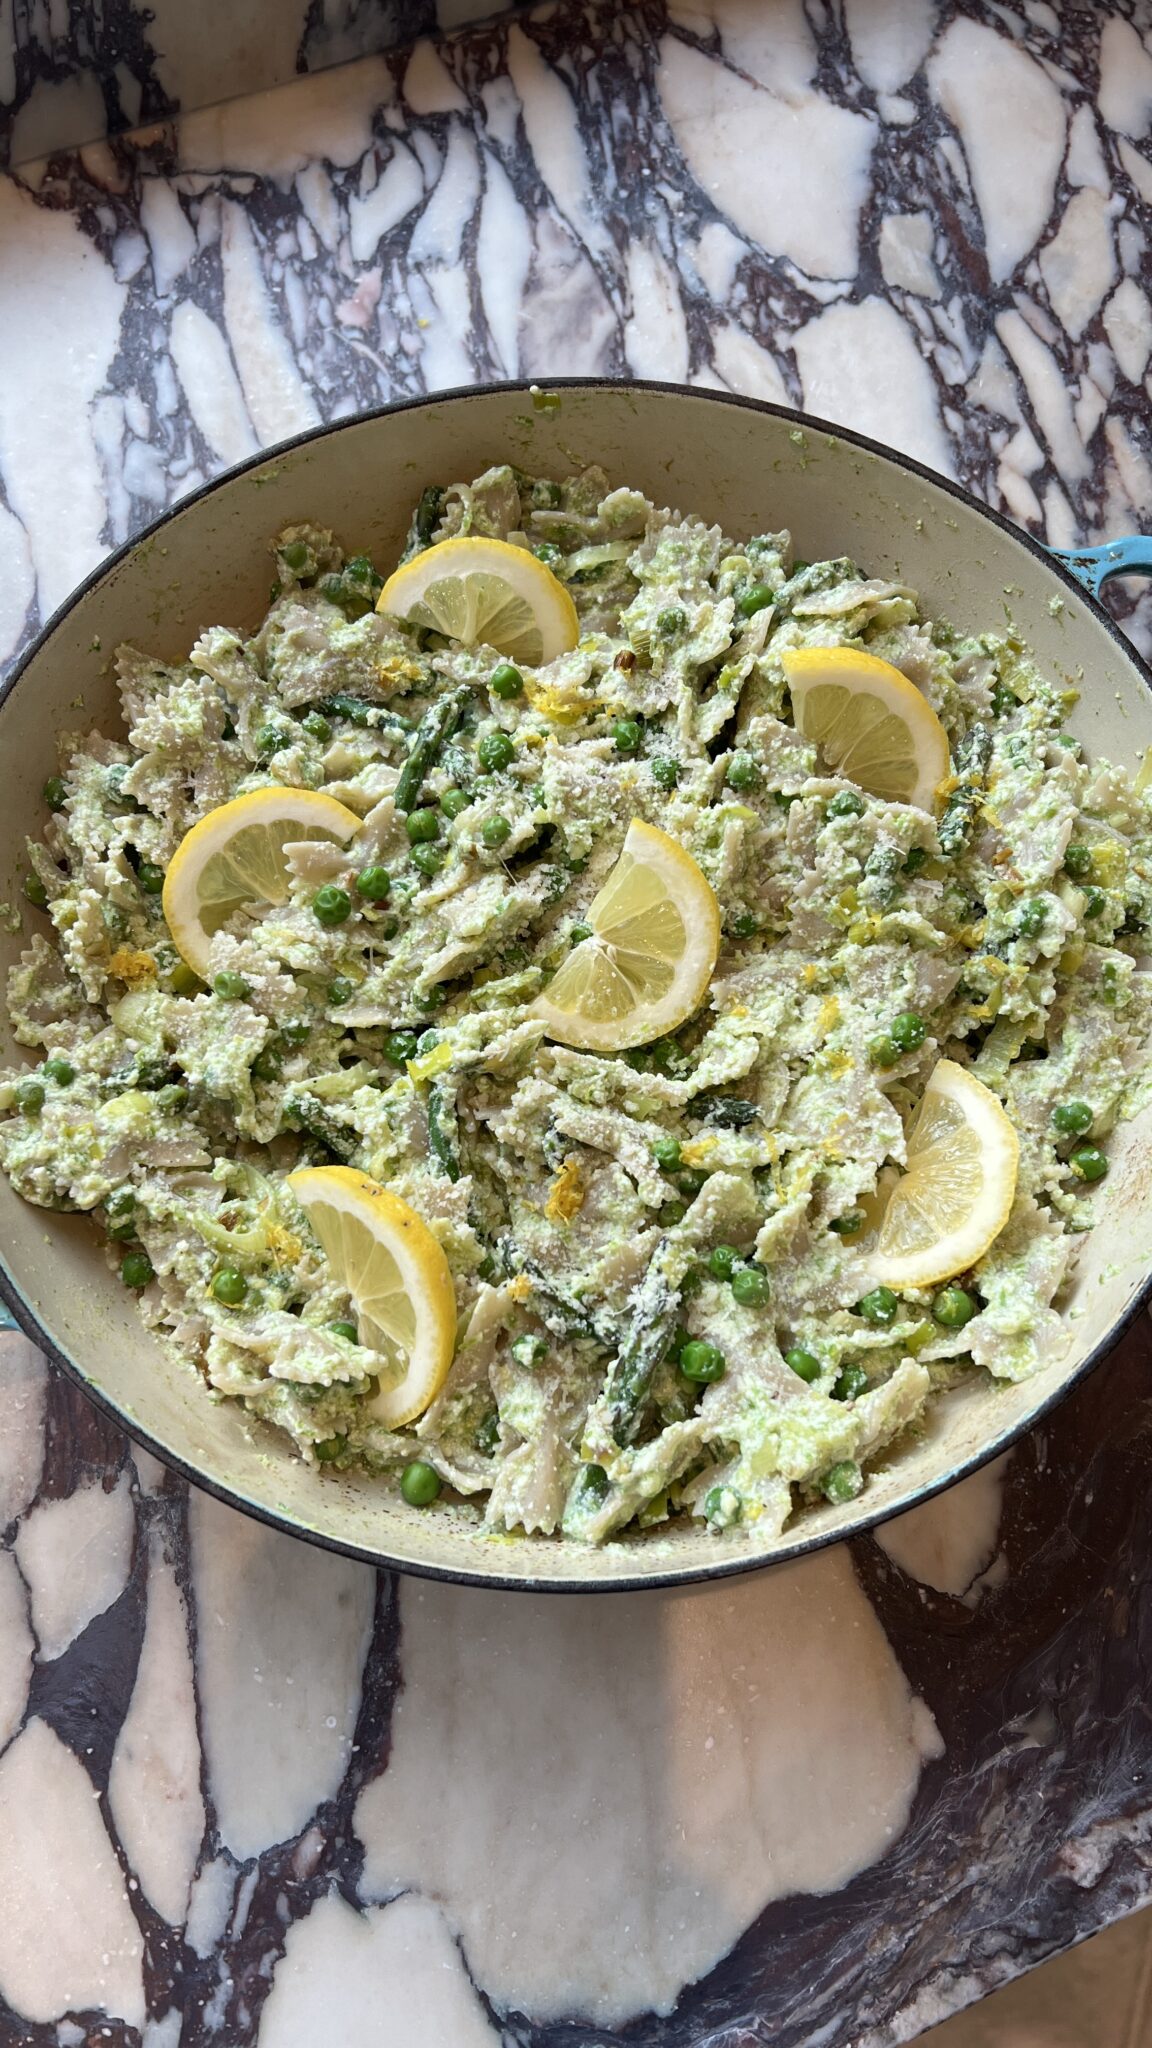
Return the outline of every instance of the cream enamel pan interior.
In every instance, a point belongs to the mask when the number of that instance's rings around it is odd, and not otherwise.
[[[425,483],[470,478],[501,459],[550,475],[593,461],[658,501],[703,515],[736,535],[789,526],[803,558],[850,555],[871,573],[905,577],[928,609],[978,631],[1011,619],[1050,670],[1079,681],[1084,694],[1070,725],[1089,751],[1134,766],[1152,740],[1152,680],[1101,611],[1041,550],[930,474],[853,437],[762,405],[659,386],[559,385],[549,408],[518,386],[448,394],[343,423],[287,446],[206,488],[106,565],[50,624],[11,681],[0,708],[0,896],[19,903],[25,836],[42,827],[41,784],[55,768],[54,733],[79,727],[121,731],[109,656],[123,639],[173,659],[210,623],[254,627],[268,602],[268,537],[286,522],[307,517],[331,526],[351,550],[369,552],[384,573],[399,555],[413,503]],[[232,1404],[213,1405],[196,1376],[168,1361],[138,1320],[132,1300],[106,1265],[90,1223],[24,1205],[0,1175],[0,1288],[20,1323],[92,1397],[167,1462],[235,1505],[310,1539],[378,1563],[479,1583],[582,1590],[692,1581],[785,1558],[869,1526],[940,1489],[1012,1442],[1103,1355],[1144,1298],[1152,1265],[1152,1114],[1116,1134],[1098,1229],[1088,1238],[1068,1311],[1071,1341],[1065,1358],[1029,1382],[995,1389],[977,1377],[935,1407],[925,1433],[889,1457],[854,1504],[804,1512],[782,1536],[729,1542],[693,1528],[589,1550],[559,1540],[486,1535],[470,1508],[410,1509],[376,1481],[323,1478]],[[26,938],[0,933],[0,971],[5,972]]]

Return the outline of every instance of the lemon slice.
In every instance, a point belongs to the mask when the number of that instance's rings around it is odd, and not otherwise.
[[[323,793],[274,785],[238,797],[212,810],[186,834],[168,867],[161,904],[172,936],[185,961],[200,975],[206,974],[211,937],[239,908],[285,903],[290,890],[283,845],[306,840],[333,840],[345,845],[363,821],[348,808]]]
[[[452,1362],[456,1331],[455,1293],[447,1258],[438,1240],[414,1210],[375,1181],[347,1166],[301,1169],[287,1180],[328,1260],[334,1278],[349,1291],[355,1305],[361,1342],[388,1357],[398,1376],[379,1390],[369,1405],[375,1418],[394,1429],[417,1418],[437,1395]]]
[[[720,917],[715,893],[695,861],[666,832],[633,818],[618,861],[586,915],[593,934],[575,947],[533,1008],[551,1038],[578,1049],[613,1052],[639,1046],[676,1029],[697,1009],[708,988],[720,944]]]
[[[897,1288],[929,1286],[950,1279],[980,1259],[1004,1227],[1012,1207],[1017,1179],[1019,1144],[1016,1131],[996,1096],[968,1070],[944,1058],[934,1068],[909,1138],[907,1168],[893,1188],[880,1226],[876,1253],[868,1262],[877,1281]]]
[[[498,539],[463,536],[440,542],[401,566],[387,581],[378,600],[377,610],[434,630],[466,645],[485,644],[514,661],[539,666],[574,648],[580,635],[577,614],[569,593],[548,568],[529,551]]]
[[[873,796],[933,811],[937,788],[951,770],[946,730],[922,693],[896,667],[863,651],[843,646],[790,649],[780,656],[791,692],[796,726],[803,735],[817,743],[830,767]]]

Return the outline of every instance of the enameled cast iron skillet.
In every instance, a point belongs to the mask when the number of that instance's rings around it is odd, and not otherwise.
[[[267,605],[270,535],[304,517],[332,527],[350,551],[368,552],[385,573],[401,551],[413,503],[426,483],[469,479],[504,459],[551,476],[597,461],[613,478],[743,535],[788,526],[803,559],[848,555],[872,574],[900,576],[920,592],[925,609],[975,631],[1013,622],[1047,668],[1083,689],[1071,726],[1088,751],[1134,767],[1152,740],[1152,676],[1078,577],[1094,590],[1108,573],[1152,568],[1152,543],[1118,543],[1057,564],[1044,549],[939,477],[859,437],[766,405],[671,386],[560,382],[544,405],[523,385],[454,392],[396,405],[302,437],[235,470],[184,501],[96,572],[49,623],[10,679],[0,703],[0,897],[19,902],[25,839],[42,828],[42,783],[56,768],[55,733],[80,726],[122,730],[109,657],[123,639],[174,659],[211,623],[253,628]],[[1114,1137],[1099,1226],[1087,1239],[1067,1313],[1071,1340],[1065,1357],[1026,1383],[995,1387],[977,1375],[936,1404],[924,1433],[889,1457],[852,1504],[803,1512],[781,1536],[717,1538],[696,1525],[589,1550],[561,1540],[487,1535],[474,1508],[411,1509],[379,1481],[323,1477],[232,1403],[214,1406],[194,1372],[170,1363],[138,1320],[133,1300],[106,1265],[90,1222],[25,1205],[0,1175],[0,1290],[17,1322],[92,1399],[167,1463],[232,1504],[297,1535],[369,1561],[466,1582],[557,1590],[628,1588],[708,1579],[794,1556],[867,1527],[933,1494],[1008,1446],[1106,1354],[1147,1295],[1152,1271],[1152,1111]],[[0,931],[0,973],[28,940]],[[27,1057],[7,1040],[5,1059]]]

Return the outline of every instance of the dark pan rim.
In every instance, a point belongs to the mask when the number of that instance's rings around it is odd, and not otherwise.
[[[1001,1431],[898,1509],[883,1507],[859,1514],[848,1526],[794,1537],[769,1555],[718,1555],[716,1562],[632,1573],[609,1579],[512,1575],[423,1562],[338,1538],[247,1497],[198,1468],[153,1435],[91,1380],[45,1329],[0,1254],[0,1295],[21,1330],[101,1413],[174,1472],[215,1499],[280,1532],[374,1567],[422,1578],[492,1590],[578,1594],[635,1592],[711,1583],[790,1562],[861,1535],[931,1499],[1001,1455],[1043,1422],[1107,1357],[1152,1299],[1151,1270],[1116,1321],[1080,1363],[1026,1418]],[[957,501],[1025,550],[1101,624],[1152,697],[1152,671],[1099,600],[1042,543],[949,478],[870,437],[813,415],[766,401],[659,380],[561,377],[458,386],[369,408],[271,445],[191,491],[95,566],[45,622],[0,689],[0,710],[68,614],[138,548],[152,540],[179,516],[238,479],[286,455],[342,431],[399,413],[495,394],[531,398],[534,391],[647,392],[765,415],[885,460]]]

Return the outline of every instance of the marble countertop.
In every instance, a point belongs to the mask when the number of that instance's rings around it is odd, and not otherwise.
[[[1152,1891],[1149,1337],[1142,1328],[1011,1459],[872,1538],[772,1573],[691,1594],[552,1600],[398,1581],[282,1538],[189,1491],[100,1418],[16,1336],[0,1346],[0,2044],[141,2048],[411,2048],[754,2048],[886,2048],[1145,1900]],[[624,6],[562,3],[26,166],[0,187],[0,665],[104,553],[206,477],[274,439],[396,396],[503,375],[656,375],[792,402],[877,435],[963,481],[1058,546],[1139,529],[1152,515],[1149,421],[1152,15],[1142,0],[1089,10],[977,0],[692,0]],[[1146,639],[1140,602],[1121,595],[1126,624]]]

